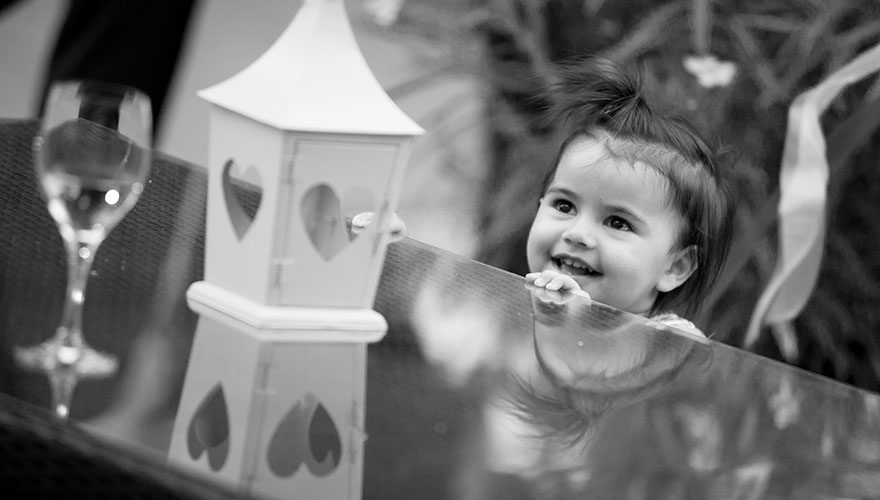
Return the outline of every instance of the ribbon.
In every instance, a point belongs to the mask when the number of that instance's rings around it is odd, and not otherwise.
[[[799,95],[789,108],[787,133],[784,147],[780,177],[780,199],[778,207],[779,227],[779,253],[773,275],[755,307],[744,342],[746,349],[755,343],[764,324],[773,325],[773,332],[784,356],[791,360],[798,355],[793,329],[784,327],[801,312],[812,293],[818,277],[824,247],[826,203],[829,167],[826,155],[826,144],[819,120],[822,113],[843,89],[880,69],[880,45],[877,45],[832,74],[819,84]]]

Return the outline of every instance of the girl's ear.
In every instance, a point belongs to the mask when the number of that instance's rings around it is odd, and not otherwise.
[[[694,244],[689,247],[679,250],[672,255],[667,269],[661,276],[656,286],[657,290],[664,293],[669,292],[677,288],[685,282],[697,269],[697,248]]]

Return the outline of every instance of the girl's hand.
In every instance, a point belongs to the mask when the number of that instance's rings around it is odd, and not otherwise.
[[[570,276],[556,271],[549,270],[547,271],[530,273],[525,276],[526,283],[532,285],[537,288],[542,288],[553,291],[581,291],[580,287],[576,281]]]
[[[587,299],[587,301],[591,301],[591,297],[588,293],[581,289],[577,282],[570,276],[554,271],[549,270],[547,271],[530,273],[525,276],[526,282],[526,287],[536,293],[536,296],[543,301],[561,304],[566,302],[575,296]]]

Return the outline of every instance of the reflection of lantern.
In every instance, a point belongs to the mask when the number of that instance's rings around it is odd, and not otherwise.
[[[188,293],[189,304],[200,316],[170,448],[170,458],[177,464],[218,477],[250,492],[297,498],[360,498],[366,344],[377,340],[385,334],[385,320],[371,308],[389,237],[380,224],[394,209],[411,139],[422,132],[394,103],[376,81],[362,57],[350,29],[342,0],[306,0],[290,26],[270,49],[241,73],[200,93],[211,105],[210,157],[204,282],[194,283]],[[355,236],[346,225],[355,213],[374,211],[374,222]]]

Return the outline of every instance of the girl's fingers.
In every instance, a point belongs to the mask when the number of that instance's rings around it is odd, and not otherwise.
[[[562,275],[557,275],[544,287],[548,289],[556,291],[563,290],[571,290],[579,288],[577,284],[573,279],[568,276]]]
[[[534,286],[539,287],[544,287],[548,281],[548,277],[543,273],[530,273],[527,277],[527,282],[531,282]]]
[[[548,281],[544,287],[548,290],[554,291],[558,291],[564,284],[562,278],[558,277],[554,277]]]
[[[559,290],[563,288],[568,289],[577,287],[576,283],[570,277],[551,271],[540,272],[530,273],[525,276],[526,282],[532,284],[537,287],[540,287],[555,291]]]

